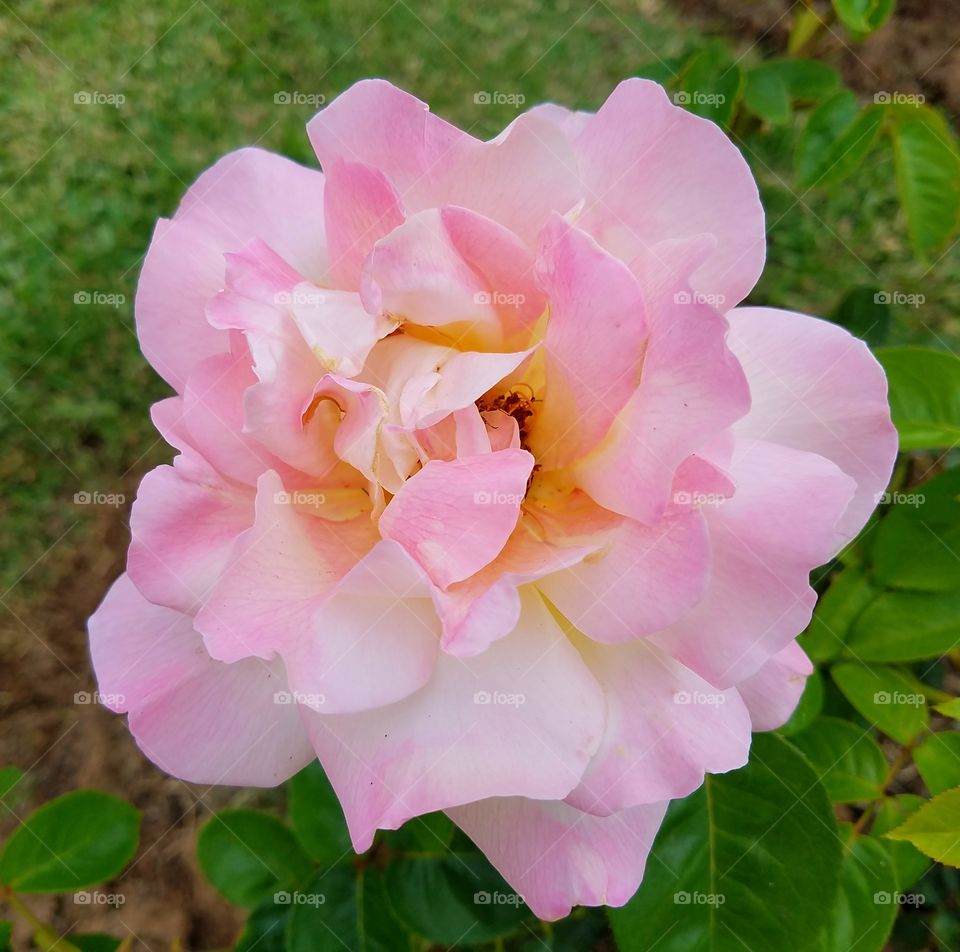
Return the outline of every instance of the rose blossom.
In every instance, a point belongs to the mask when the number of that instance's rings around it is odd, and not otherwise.
[[[887,482],[897,446],[882,372],[864,344],[835,325],[788,311],[737,306],[754,285],[764,261],[764,219],[755,184],[742,156],[717,126],[673,106],[657,84],[629,79],[592,115],[545,104],[521,115],[496,139],[481,142],[431,114],[423,103],[383,81],[360,82],[319,113],[307,128],[324,173],[252,147],[228,155],[198,178],[171,219],[159,221],[141,275],[135,311],[143,353],[177,393],[153,407],[155,425],[180,454],[144,477],[132,514],[128,566],[89,623],[100,692],[117,697],[140,747],[162,770],[198,784],[276,785],[318,757],[340,799],[356,850],[416,815],[445,809],[542,919],[564,916],[574,904],[623,904],[635,891],[668,801],[747,761],[751,729],[772,730],[790,716],[812,667],[795,640],[816,602],[807,575],[857,534]]]

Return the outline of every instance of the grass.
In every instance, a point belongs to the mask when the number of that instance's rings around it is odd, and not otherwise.
[[[156,218],[171,213],[187,184],[224,152],[251,142],[313,163],[303,127],[313,108],[274,103],[282,90],[330,98],[363,76],[383,75],[430,102],[434,110],[479,135],[492,135],[516,114],[510,105],[477,105],[473,96],[481,90],[522,94],[528,104],[550,98],[576,107],[595,108],[616,83],[656,57],[673,55],[701,41],[701,29],[681,29],[673,12],[659,3],[602,0],[592,6],[519,0],[487,2],[305,4],[281,0],[265,4],[185,0],[159,5],[34,2],[6,6],[0,26],[0,103],[7,125],[0,166],[0,467],[6,509],[0,530],[0,592],[14,586],[13,599],[29,599],[50,591],[65,571],[80,571],[102,537],[102,520],[123,520],[123,511],[74,504],[77,491],[130,494],[143,471],[170,456],[149,424],[148,405],[167,391],[140,355],[133,331],[132,304],[138,267]],[[865,283],[906,292],[920,287],[929,301],[922,315],[900,314],[899,338],[927,342],[933,333],[955,339],[960,285],[956,253],[928,274],[906,252],[888,165],[876,162],[836,194],[795,197],[788,187],[789,137],[760,131],[748,141],[762,183],[772,230],[768,270],[754,298],[811,312],[829,312],[849,286]],[[75,103],[80,91],[125,98],[121,106]]]

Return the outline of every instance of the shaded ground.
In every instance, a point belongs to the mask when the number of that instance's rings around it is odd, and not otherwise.
[[[812,4],[829,23],[807,49],[806,53],[836,62],[848,83],[854,88],[871,95],[877,91],[922,93],[930,103],[942,106],[955,117],[960,115],[960,10],[953,0],[898,0],[892,17],[882,28],[860,43],[852,41],[842,26],[829,20],[829,2],[819,2]],[[681,0],[681,9],[716,26],[725,33],[759,42],[764,49],[775,53],[785,50],[794,15],[805,4],[794,0]]]

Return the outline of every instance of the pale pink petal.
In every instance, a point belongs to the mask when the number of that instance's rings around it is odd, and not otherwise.
[[[236,540],[220,578],[194,620],[212,656],[227,662],[254,655],[268,660],[307,631],[312,617],[338,580],[374,545],[376,535],[367,511],[347,521],[334,521],[322,518],[327,491],[319,489],[313,494],[286,490],[278,476],[270,470],[258,482],[255,523]]]
[[[681,278],[658,284],[646,279],[646,265],[641,280],[648,304],[647,319],[650,330],[639,388],[618,415],[607,435],[592,453],[576,465],[578,483],[602,506],[652,525],[660,521],[670,502],[677,467],[746,413],[750,405],[749,389],[742,369],[726,344],[727,322],[714,308],[696,298]]]
[[[745,369],[753,398],[752,411],[735,426],[738,434],[813,452],[832,460],[857,481],[857,493],[839,525],[836,546],[841,547],[860,531],[889,481],[898,447],[897,433],[891,421],[885,374],[865,343],[834,324],[792,312],[769,308],[740,308],[728,314],[731,324],[730,345]]]
[[[613,647],[588,643],[580,637],[575,642],[588,666],[604,689],[608,707],[605,737],[579,785],[566,802],[591,813],[606,815],[628,807],[687,796],[702,784],[705,773],[721,773],[744,766],[748,758],[752,721],[736,689],[720,691],[646,640]]]
[[[187,192],[172,220],[159,221],[139,279],[135,308],[138,336],[145,355],[164,378],[180,392],[190,371],[199,360],[229,350],[229,336],[210,328],[204,317],[205,303],[224,286],[224,252],[239,250],[252,239],[261,238],[306,277],[321,277],[326,267],[323,209],[323,175],[281,157],[252,147],[230,153],[204,172]]]
[[[557,573],[578,562],[595,549],[591,545],[555,545],[542,537],[542,532],[529,512],[523,512],[517,527],[496,559],[474,575],[433,595],[443,623],[443,650],[451,654],[467,657],[482,653],[493,641],[510,634],[520,617],[521,603],[518,586]]]
[[[740,440],[729,470],[737,491],[732,498],[701,509],[708,522],[713,559],[710,584],[704,599],[678,623],[650,637],[653,641],[718,688],[732,687],[751,675],[789,644],[808,624],[817,595],[809,584],[809,572],[830,558],[834,549],[836,526],[854,493],[855,482],[834,464],[823,457],[771,443]]]
[[[147,602],[125,575],[119,577],[89,622],[91,649],[100,693],[106,696],[114,710],[128,712],[130,729],[144,753],[164,771],[192,783],[273,786],[285,781],[315,757],[294,704],[283,703],[287,689],[283,666],[252,659],[228,665],[210,659],[188,616]]]
[[[787,722],[795,710],[805,687],[807,679],[813,671],[813,665],[797,642],[792,642],[767,662],[755,673],[737,685],[737,689],[749,711],[754,731],[774,730]]]
[[[394,704],[424,686],[432,675],[439,647],[440,623],[429,597],[431,589],[422,571],[397,543],[385,540],[379,543],[338,582],[334,589],[311,616],[307,627],[299,630],[282,650],[292,690],[299,701],[325,714],[349,713]]]
[[[368,80],[356,84],[323,109],[307,126],[311,141],[325,170],[338,159],[361,163],[382,171],[411,212],[447,205],[460,205],[500,222],[532,247],[543,221],[554,210],[565,213],[577,204],[581,194],[574,153],[564,133],[546,116],[521,115],[495,139],[483,143],[430,113],[426,104],[382,80]]]
[[[538,587],[556,606],[573,625],[591,638],[607,644],[629,641],[664,628],[676,621],[701,600],[708,586],[711,556],[706,522],[699,510],[689,507],[671,511],[656,526],[647,526],[634,520],[624,520],[619,526],[598,539],[601,548],[570,568],[547,576],[538,582]]]
[[[604,437],[614,419],[637,390],[640,380],[647,331],[641,287],[625,265],[604,251],[587,235],[556,216],[542,234],[537,264],[539,281],[551,303],[544,347],[546,366],[546,391],[543,405],[536,416],[531,440],[544,467],[561,468],[587,453]]]
[[[575,905],[597,905],[622,906],[633,896],[641,882],[650,850],[666,810],[667,803],[642,805],[606,817],[588,815],[562,802],[511,797],[491,798],[446,811],[452,820],[473,840],[538,918],[551,921],[565,917]]]
[[[348,715],[309,715],[305,721],[318,755],[342,805],[356,851],[368,849],[377,828],[394,829],[411,817],[488,797],[512,795],[562,799],[576,785],[602,734],[604,711],[599,687],[536,593],[525,594],[523,617],[514,632],[475,658],[459,659],[441,653],[433,678],[420,691],[389,707]]]
[[[734,307],[751,290],[762,270],[765,254],[764,214],[751,170],[737,148],[718,126],[672,104],[658,83],[632,78],[621,83],[573,142],[584,185],[586,207],[576,224],[596,237],[603,246],[628,262],[644,249],[653,249],[662,241],[708,234],[717,238],[713,252],[694,273],[690,281],[695,292],[717,296],[723,303],[722,311]]]
[[[335,159],[324,168],[326,179],[324,197],[325,219],[330,262],[327,280],[332,287],[352,290],[359,290],[362,266],[375,243],[403,222],[405,214],[397,194],[381,171],[355,162]]]
[[[535,461],[526,450],[509,449],[450,461],[432,460],[406,482],[383,512],[379,526],[382,537],[396,540],[423,566],[433,581],[442,588],[473,575],[496,557],[516,526],[527,482]]]
[[[430,113],[428,105],[384,80],[370,79],[356,83],[321,110],[306,126],[309,138],[324,170],[331,168],[339,160],[362,164],[382,172],[408,208],[416,210],[441,204],[435,200],[435,178],[450,156],[452,148],[463,140],[477,141],[442,119]]]
[[[461,339],[490,347],[498,347],[503,339],[499,316],[485,282],[468,264],[454,245],[443,224],[441,210],[434,208],[413,216],[377,243],[365,265],[360,293],[368,310],[375,312],[382,310],[397,319],[425,326],[442,326],[455,345]]]
[[[185,612],[194,612],[215,583],[226,564],[235,538],[253,524],[253,491],[224,479],[209,467],[183,466],[184,457],[177,457],[174,466],[160,466],[148,473],[140,483],[130,517],[131,538],[127,566],[130,577],[145,596],[154,603]]]

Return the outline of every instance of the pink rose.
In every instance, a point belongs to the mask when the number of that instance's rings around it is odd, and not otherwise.
[[[543,105],[521,115],[493,141],[479,141],[429,113],[424,104],[382,80],[358,83],[317,115],[307,128],[324,173],[254,148],[231,153],[197,179],[171,220],[159,221],[143,269],[135,306],[142,351],[177,393],[154,407],[155,424],[180,455],[145,476],[134,508],[128,566],[89,623],[100,692],[120,697],[139,746],[162,770],[198,784],[274,785],[318,757],[341,801],[356,850],[367,850],[375,833],[429,811],[446,810],[542,919],[563,917],[575,903],[621,905],[634,893],[667,802],[747,760],[751,729],[769,730],[788,719],[812,667],[795,641],[816,601],[807,576],[858,533],[887,482],[896,450],[883,373],[863,343],[830,323],[782,310],[737,306],[757,281],[764,259],[764,216],[748,165],[719,128],[672,105],[659,85],[629,79],[593,115]]]

